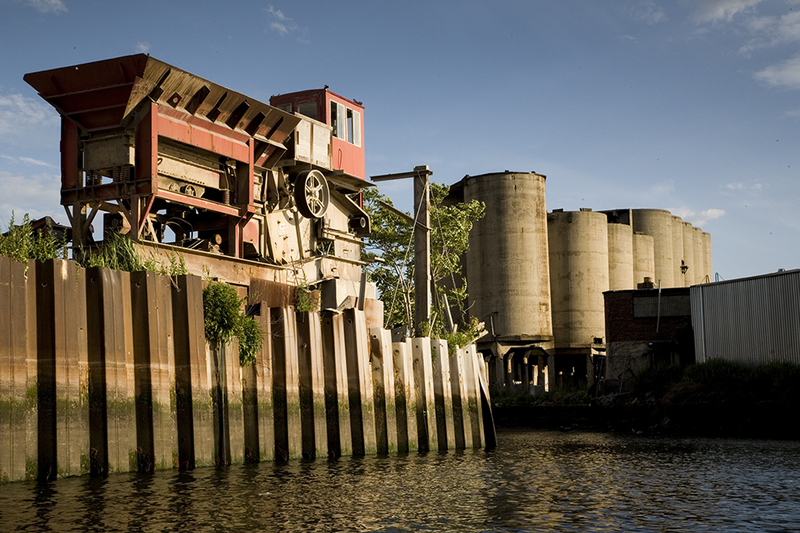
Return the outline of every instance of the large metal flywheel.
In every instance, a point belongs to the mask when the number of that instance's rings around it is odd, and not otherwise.
[[[319,170],[308,170],[300,173],[295,180],[294,187],[294,193],[295,203],[300,213],[307,218],[321,218],[327,210],[330,199],[330,194],[328,182],[324,175]]]

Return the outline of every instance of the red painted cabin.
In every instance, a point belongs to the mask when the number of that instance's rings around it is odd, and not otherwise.
[[[346,174],[365,179],[365,165],[363,129],[363,105],[353,100],[347,99],[325,88],[272,96],[269,104],[285,112],[300,114],[329,125],[332,129],[331,150],[331,164],[333,170],[341,170]]]

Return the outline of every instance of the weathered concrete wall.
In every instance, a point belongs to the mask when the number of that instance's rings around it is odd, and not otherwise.
[[[603,294],[609,287],[609,262],[608,255],[607,218],[603,213],[588,211],[554,212],[547,215],[550,258],[553,327],[556,349],[591,346],[594,338],[605,338]]]
[[[607,223],[608,251],[609,290],[622,290],[635,288],[634,279],[633,230],[629,224]]]
[[[84,270],[71,261],[56,260],[25,265],[0,257],[0,329],[0,480],[47,479],[73,475],[169,469],[298,458],[472,448],[485,445],[479,382],[483,362],[474,347],[451,354],[445,342],[419,338],[392,344],[390,332],[376,326],[368,330],[364,312],[354,309],[320,314],[296,311],[290,307],[256,306],[255,317],[266,336],[253,365],[240,367],[237,341],[220,347],[205,342],[201,278],[193,276],[166,277],[147,272],[126,273],[100,268]]]
[[[660,279],[663,288],[674,287],[675,283],[674,277],[673,240],[672,216],[669,211],[658,209],[633,209],[634,231],[644,233],[653,237],[654,241],[654,254],[655,276],[654,281],[657,286]]]
[[[553,333],[551,319],[547,219],[545,195],[545,176],[534,173],[506,172],[465,177],[464,182],[464,201],[476,199],[486,203],[486,217],[476,221],[470,234],[470,248],[465,255],[465,272],[472,306],[470,313],[488,325],[494,320],[494,331],[499,338],[510,340],[551,340]]]

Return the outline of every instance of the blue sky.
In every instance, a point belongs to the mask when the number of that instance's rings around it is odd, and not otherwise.
[[[0,0],[0,221],[4,228],[11,214],[51,215],[63,223],[67,219],[59,204],[59,122],[56,113],[21,79],[25,73],[142,52],[264,102],[273,94],[327,86],[343,96],[364,102],[367,175],[409,171],[416,165],[429,164],[435,181],[452,184],[467,174],[532,170],[547,175],[547,209],[665,208],[712,233],[713,269],[726,280],[800,266],[800,0],[571,0],[356,2],[158,1],[121,2],[94,0]],[[393,182],[380,186],[401,208],[410,209],[411,183]]]

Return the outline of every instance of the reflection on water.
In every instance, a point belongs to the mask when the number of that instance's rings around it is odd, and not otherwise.
[[[120,474],[106,479],[67,479],[48,484],[18,483],[0,485],[0,531],[418,531],[800,531],[800,442],[648,438],[606,434],[517,431],[499,433],[498,450],[401,456],[353,458],[230,467],[224,470],[200,469],[187,473],[160,473],[150,476]]]

